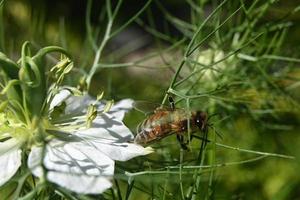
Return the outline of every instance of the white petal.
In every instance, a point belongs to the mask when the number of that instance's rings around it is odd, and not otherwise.
[[[130,130],[125,126],[123,122],[118,120],[112,116],[108,114],[102,114],[101,116],[97,116],[95,120],[93,120],[93,122],[90,128],[84,128],[79,130],[75,130],[74,134],[80,137],[94,139],[100,139],[107,140],[113,142],[124,142],[131,141],[134,137]]]
[[[109,110],[108,114],[112,115],[113,116],[119,120],[123,120],[125,113],[132,109],[133,105],[133,102],[135,102],[131,99],[124,99],[118,102]]]
[[[5,153],[0,156],[0,186],[7,182],[17,171],[21,164],[21,150],[17,149],[13,149]],[[0,146],[2,143],[1,141]]]
[[[7,153],[7,152],[19,149],[20,145],[21,147],[22,141],[16,140],[15,138],[11,138],[9,139],[4,142],[0,142],[0,155]]]
[[[132,141],[133,135],[131,132],[123,123],[112,116],[107,114],[103,114],[100,116],[96,117],[92,124],[90,128],[82,128],[69,133],[81,139],[83,143],[85,142],[89,145],[94,145],[95,148],[114,160],[122,161],[126,161],[132,158],[139,156],[148,154],[154,152],[149,148],[145,148],[141,146],[136,144],[128,143],[128,141]]]
[[[96,149],[93,145],[88,142],[71,142],[67,143],[62,141],[54,140],[49,142],[46,148],[46,152],[44,156],[42,156],[42,148],[38,147],[33,148],[29,156],[28,163],[29,168],[30,168],[35,176],[42,176],[42,169],[40,165],[40,160],[44,157],[44,165],[47,170],[47,176],[48,180],[68,189],[78,193],[100,193],[111,186],[110,179],[114,172],[114,161],[100,151]]]
[[[53,108],[61,103],[71,96],[71,92],[68,90],[64,89],[64,90],[59,91],[59,93],[55,95],[50,104],[50,110],[53,109]]]
[[[65,110],[65,114],[72,114],[77,113],[85,114],[89,105],[91,104],[95,104],[97,108],[98,111],[103,111],[105,104],[104,102],[96,102],[95,98],[87,94],[86,94],[82,96],[77,96],[71,95],[70,91],[66,90],[61,90],[53,99],[51,103],[50,104],[50,109],[64,101],[66,102],[67,106]],[[133,104],[133,100],[129,99],[125,99],[118,102],[114,105],[112,107],[108,113],[110,114],[114,117],[120,120],[124,118],[125,113],[131,109]]]
[[[47,175],[48,180],[61,186],[77,193],[86,194],[98,194],[103,192],[108,189],[112,186],[112,184],[107,178],[101,177],[89,176],[85,175],[69,174],[53,171],[49,171]]]
[[[45,157],[44,162],[45,166],[49,169],[63,172],[101,176],[99,175],[108,176],[113,175],[114,169],[114,162],[100,151],[99,151],[92,145],[87,142],[71,142],[67,143],[55,140],[52,140],[47,147],[47,153]]]
[[[63,102],[63,101],[66,102],[67,106],[65,110],[65,113],[68,114],[81,113],[85,113],[87,109],[87,108],[90,104],[95,102],[95,98],[94,98],[89,95],[78,96],[72,95],[72,94],[69,90],[65,89],[61,90],[60,90],[58,94],[55,95],[50,104],[50,110],[54,108],[54,106],[56,106]]]
[[[146,155],[153,152],[152,148],[145,148],[141,146],[136,144],[126,143],[103,143],[103,141],[92,141],[93,144],[102,152],[111,158],[111,159],[121,161],[126,161],[135,157],[139,156]]]
[[[27,162],[28,166],[32,172],[35,176],[40,177],[43,175],[43,170],[41,166],[42,154],[42,148],[38,147],[32,147],[31,150],[30,154],[29,154]]]
[[[95,98],[91,97],[92,96],[85,94],[87,95],[81,96],[70,96],[66,101],[67,106],[65,112],[67,114],[80,113],[85,114],[87,110],[89,105],[93,103],[95,103]]]

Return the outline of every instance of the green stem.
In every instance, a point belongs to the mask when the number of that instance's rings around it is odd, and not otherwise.
[[[121,0],[118,3],[113,13],[111,7],[110,0],[106,0],[106,8],[108,16],[108,21],[105,32],[104,37],[99,47],[96,52],[92,67],[91,68],[87,76],[87,84],[89,89],[92,79],[93,75],[99,70],[99,62],[104,48],[108,41],[113,37],[120,32],[136,19],[144,10],[148,7],[152,0],[148,0],[148,2],[132,17],[124,24],[118,29],[116,31],[112,32],[112,26],[115,18],[118,12],[123,1]]]
[[[169,89],[173,88],[174,85],[181,70],[185,63],[186,58],[191,55],[192,51],[191,53],[190,51],[198,35],[204,26],[215,14],[227,1],[228,0],[225,0],[215,9],[214,10],[201,24],[198,28],[196,32],[194,34],[190,42],[189,43],[185,52],[183,60],[179,64],[174,76],[173,77],[169,86]],[[163,105],[167,99],[168,93],[169,92],[167,92],[164,97],[162,103]]]
[[[88,72],[87,81],[88,88],[90,88],[91,81],[93,76],[96,72],[98,69],[98,64],[101,57],[102,52],[107,42],[109,41],[110,37],[109,37],[111,30],[113,22],[114,21],[109,20],[107,25],[104,37],[98,49],[97,49],[93,64],[91,69],[89,73]]]
[[[258,153],[254,150],[255,154],[260,154],[260,156],[253,158],[245,160],[225,163],[221,163],[212,165],[201,165],[179,166],[169,166],[165,168],[168,170],[152,171],[143,171],[131,173],[132,172],[125,172],[125,175],[129,177],[133,177],[147,175],[152,175],[171,174],[180,174],[180,172],[179,171],[170,171],[170,169],[172,170],[177,169],[188,170],[186,171],[182,171],[181,173],[184,174],[189,174],[191,173],[190,169],[209,169],[223,167],[231,166],[235,165],[246,164],[258,161],[268,157],[278,157],[290,159],[294,159],[294,157],[280,154],[275,154],[263,152],[260,152],[263,154]],[[196,173],[199,174],[199,173],[200,172]]]
[[[180,161],[179,170],[179,174],[180,186],[181,196],[182,200],[183,200],[185,199],[184,194],[183,188],[182,177],[182,169],[183,155],[183,150],[181,147],[180,152]]]
[[[260,155],[276,157],[284,158],[289,159],[295,159],[295,157],[294,156],[290,156],[281,154],[271,153],[258,151],[243,149],[238,147],[234,147],[226,145],[219,143],[215,143],[217,146],[225,148],[239,151],[244,152]]]

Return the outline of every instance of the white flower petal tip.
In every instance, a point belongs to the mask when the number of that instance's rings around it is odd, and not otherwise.
[[[139,145],[130,143],[103,143],[103,142],[96,144],[98,143],[94,142],[93,143],[97,148],[100,151],[106,155],[113,160],[122,161],[127,161],[131,159],[139,156],[143,156],[153,152],[153,149],[150,147],[145,148]]]
[[[12,150],[5,153],[0,156],[0,186],[1,186],[7,182],[17,171],[21,164],[21,150],[17,149],[13,150]]]
[[[130,99],[124,99],[118,102],[114,105],[112,107],[107,113],[111,115],[117,119],[119,120],[123,120],[124,117],[127,112],[133,108],[133,106],[134,100]]]
[[[145,154],[143,155],[145,155],[150,154],[155,152],[155,150],[151,147],[148,147],[144,148],[144,150]]]
[[[116,108],[125,109],[123,110],[128,109],[134,108],[133,107],[134,100],[130,99],[125,99],[121,100],[114,105],[115,110]]]

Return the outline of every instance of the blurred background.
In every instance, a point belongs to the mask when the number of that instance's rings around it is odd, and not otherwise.
[[[191,0],[141,1],[127,0],[121,5],[113,24],[113,30],[117,30],[125,24],[148,3],[142,13],[133,19],[129,25],[109,39],[100,58],[101,68],[94,76],[89,92],[94,95],[104,90],[106,99],[119,100],[125,98],[161,103],[181,62],[185,59],[185,63],[177,78],[172,95],[177,102],[176,106],[183,109],[202,110],[210,114],[219,113],[210,120],[222,137],[217,137],[213,130],[209,137],[220,143],[251,150],[290,155],[296,159],[285,159],[277,157],[267,157],[263,159],[244,152],[208,145],[206,152],[207,157],[202,163],[206,164],[239,163],[199,172],[201,179],[195,179],[195,170],[185,170],[186,175],[180,181],[177,174],[166,174],[136,176],[133,184],[126,176],[116,177],[114,190],[125,199],[129,190],[129,199],[182,199],[179,188],[183,188],[188,200],[191,186],[199,182],[195,199],[300,199],[300,147],[300,108],[299,104],[300,94],[300,2],[293,0],[269,1],[227,1],[216,11],[223,1],[211,0]],[[60,1],[11,0],[2,2],[0,14],[0,51],[14,59],[18,59],[22,42],[29,40],[36,50],[47,45],[58,45],[68,50],[73,57],[76,68],[65,84],[77,85],[84,72],[89,70],[94,61],[95,53],[93,44],[100,45],[107,29],[107,0],[92,1],[88,10],[88,1],[70,0]],[[134,172],[165,169],[169,166],[178,166],[179,162],[186,166],[199,165],[198,153],[200,145],[200,141],[192,141],[192,152],[184,152],[184,161],[179,161],[180,149],[175,136],[170,137],[152,145],[156,149],[156,153],[145,158],[138,158],[125,163],[118,163],[117,170],[122,176],[124,171]],[[124,119],[127,125],[135,133],[135,127],[146,117],[143,113],[134,110]],[[200,44],[190,56],[184,55],[188,45],[198,28],[203,25],[200,33],[196,35],[195,44]],[[108,192],[100,197],[109,200],[115,196]],[[117,1],[110,1],[113,9],[117,5]],[[205,23],[205,19],[215,12],[217,12]],[[258,160],[243,163],[251,158]]]

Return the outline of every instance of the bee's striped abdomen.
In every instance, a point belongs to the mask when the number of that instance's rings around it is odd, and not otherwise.
[[[158,115],[153,115],[143,121],[142,124],[139,125],[137,130],[137,134],[134,141],[136,143],[142,144],[146,144],[156,140],[158,140],[168,135],[172,130],[171,128],[172,128],[170,124],[165,121],[162,116],[164,116],[165,115],[160,115],[158,119],[157,116]]]

